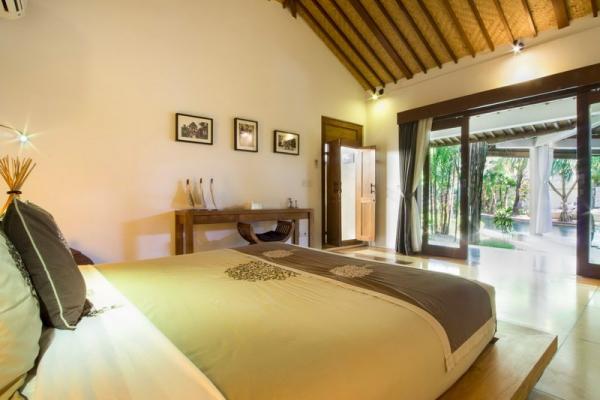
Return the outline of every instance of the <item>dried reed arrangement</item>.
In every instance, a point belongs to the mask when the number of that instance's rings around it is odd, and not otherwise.
[[[0,158],[0,174],[6,182],[9,188],[9,191],[7,191],[8,197],[4,205],[0,210],[0,216],[4,213],[13,200],[13,199],[18,197],[21,193],[21,189],[24,183],[36,165],[33,162],[31,158],[20,159],[19,157],[12,159],[8,156]]]

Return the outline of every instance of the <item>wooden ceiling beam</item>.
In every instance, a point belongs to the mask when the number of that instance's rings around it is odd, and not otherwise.
[[[427,68],[423,61],[418,55],[406,37],[402,32],[385,7],[380,0],[374,0],[374,2],[377,6],[379,10],[384,16],[389,24],[400,39],[409,51],[414,60],[415,60],[421,69],[423,73],[427,73]]]
[[[348,26],[349,26],[353,33],[362,43],[369,51],[389,77],[396,83],[399,79],[394,75],[383,60],[379,56],[375,50],[358,30],[352,22],[345,11],[342,9],[338,3],[339,0],[330,0],[330,2],[334,7],[338,13],[343,19]]]
[[[536,25],[529,5],[528,0],[522,0],[522,4],[526,14],[528,23],[532,32],[534,37],[538,35],[538,30]]]
[[[283,8],[285,9],[289,9],[290,12],[293,17],[296,18],[297,16],[297,1],[299,0],[283,0],[282,3]]]
[[[442,2],[451,18],[453,24],[458,31],[462,41],[465,46],[471,55],[475,58],[475,51],[465,32],[463,27],[456,15],[451,5],[448,0],[443,0]]]
[[[385,36],[374,20],[359,0],[348,0],[360,17],[377,39],[398,67],[400,68],[407,79],[412,79],[413,74],[408,67],[400,55],[396,51],[392,45]]]
[[[513,33],[511,29],[501,4],[499,0],[493,0],[493,2],[500,17],[500,19],[505,30],[509,36],[511,42],[515,42],[515,38]]]
[[[476,4],[475,4],[474,0],[468,0],[469,6],[475,17],[479,27],[485,39],[487,44],[490,51],[495,51],[495,46],[486,27],[479,11]]]
[[[445,36],[441,31],[437,23],[434,19],[427,7],[422,0],[417,0],[417,3],[420,9],[423,13],[427,19],[429,23],[436,33],[443,45],[446,50],[454,62],[456,63],[458,62],[458,58],[445,37]]]
[[[564,0],[552,0],[552,4],[556,18],[557,24],[558,29],[561,29],[569,25],[569,17],[568,13],[567,6]]]
[[[442,69],[442,64],[440,60],[433,49],[414,19],[405,6],[402,0],[395,0],[398,7],[403,13],[409,22],[413,30],[415,31],[421,42],[427,50],[429,54],[435,62],[438,67]]]
[[[326,39],[329,43],[337,52],[343,60],[350,68],[354,70],[355,74],[363,81],[364,87],[366,87],[375,93],[376,89],[356,66],[346,55],[343,51],[327,31],[320,25],[316,19],[311,13],[301,2],[297,2],[297,8],[305,20],[320,32]]]
[[[343,40],[348,47],[354,52],[361,62],[376,79],[377,79],[379,86],[385,86],[385,83],[375,70],[374,70],[369,62],[363,57],[362,53],[358,50],[354,44],[336,23],[319,2],[318,0],[308,0],[319,12],[327,21],[327,22],[334,30]]]
[[[598,6],[596,0],[589,0],[591,1],[591,5],[592,9],[593,17],[597,17],[598,15]]]

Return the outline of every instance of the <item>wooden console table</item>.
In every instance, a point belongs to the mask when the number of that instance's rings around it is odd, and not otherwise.
[[[294,222],[295,226],[293,234],[293,244],[299,244],[299,237],[298,222],[302,219],[308,219],[308,242],[310,247],[311,243],[314,219],[314,213],[313,209],[290,208],[288,209],[272,209],[250,210],[239,209],[231,210],[217,210],[213,211],[192,209],[175,210],[175,249],[176,255],[193,253],[194,235],[193,226],[199,224],[211,224],[228,223],[264,221],[291,220]]]

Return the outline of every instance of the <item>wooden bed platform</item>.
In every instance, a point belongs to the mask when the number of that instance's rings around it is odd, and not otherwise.
[[[444,400],[457,399],[463,400],[470,399],[526,399],[557,351],[557,336],[517,325],[498,321],[498,331],[496,335],[497,340],[493,343],[489,344],[476,361],[460,380],[459,380],[445,393],[439,398]]]

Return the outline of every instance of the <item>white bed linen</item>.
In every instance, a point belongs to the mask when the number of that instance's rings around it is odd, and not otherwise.
[[[211,400],[224,399],[221,393],[199,369],[194,365],[140,312],[122,295],[92,266],[81,266],[88,289],[88,297],[98,309],[117,306],[94,317],[85,317],[78,325],[75,331],[49,329],[44,333],[50,342],[41,355],[35,375],[22,391],[30,400],[137,399],[188,399]]]

